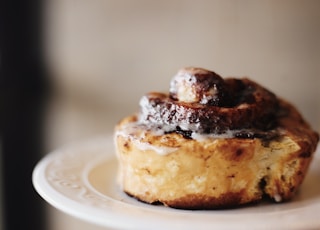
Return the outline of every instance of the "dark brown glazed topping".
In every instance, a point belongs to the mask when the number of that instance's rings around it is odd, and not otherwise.
[[[215,106],[228,106],[230,103],[230,96],[223,78],[216,74],[216,73],[199,68],[193,68],[189,67],[181,70],[178,73],[172,80],[170,86],[170,97],[175,100],[179,100],[179,98],[183,93],[184,95],[185,102],[205,104]]]
[[[264,131],[272,128],[275,116],[278,106],[278,100],[274,94],[256,83],[248,79],[239,79],[229,78],[225,80],[215,73],[204,69],[196,68],[187,68],[179,71],[177,75],[172,79],[169,94],[159,93],[149,93],[142,98],[140,102],[141,109],[140,116],[140,122],[152,124],[159,126],[170,127],[169,131],[186,132],[192,131],[200,133],[221,133],[227,130],[234,130],[245,129],[260,130]]]

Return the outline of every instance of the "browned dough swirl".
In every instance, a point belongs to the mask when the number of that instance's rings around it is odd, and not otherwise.
[[[170,94],[152,92],[147,94],[141,99],[140,104],[141,109],[140,116],[140,122],[145,123],[162,126],[169,126],[175,129],[187,131],[195,131],[201,133],[220,133],[227,130],[244,129],[252,129],[267,130],[271,128],[278,109],[278,99],[274,94],[258,84],[246,78],[241,79],[229,78],[224,80],[219,76],[213,72],[207,70],[196,68],[188,68],[180,71],[176,77],[172,80]]]

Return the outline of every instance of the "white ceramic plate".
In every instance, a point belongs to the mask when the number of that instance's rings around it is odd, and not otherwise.
[[[246,206],[238,209],[203,211],[196,211],[178,210],[158,205],[159,206],[145,204],[125,195],[116,184],[117,172],[117,161],[114,151],[112,137],[106,137],[91,141],[62,148],[49,154],[37,164],[33,174],[33,183],[38,193],[50,204],[64,212],[81,219],[103,226],[124,229],[211,229],[320,229],[320,155],[318,150],[307,176],[295,199],[286,203],[277,204],[264,202],[258,205]]]

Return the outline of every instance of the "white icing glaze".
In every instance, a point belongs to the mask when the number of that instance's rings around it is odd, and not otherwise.
[[[178,75],[175,75],[170,83],[170,93],[172,93],[176,94],[179,101],[190,102],[196,102],[199,100],[194,90],[196,90],[191,86],[197,82],[197,80],[195,76],[186,72],[186,71],[181,70],[176,74]]]
[[[117,131],[114,136],[122,136],[131,140],[137,148],[143,151],[151,150],[155,152],[160,155],[166,155],[171,153],[177,150],[178,148],[169,147],[165,146],[156,146],[142,140],[144,139],[146,134],[146,131],[150,131],[154,132],[152,134],[156,136],[160,136],[164,134],[165,132],[163,129],[155,128],[150,129],[150,127],[146,127],[145,131],[139,132],[138,131],[138,127],[139,123],[135,122],[131,122],[133,123],[128,123],[121,131]]]
[[[274,197],[273,197],[276,202],[281,202],[282,200],[282,198],[280,194],[275,194]]]
[[[170,93],[175,94],[178,100],[181,101],[189,103],[195,103],[199,102],[201,104],[206,104],[211,100],[216,97],[216,95],[218,92],[216,85],[199,94],[196,91],[197,78],[194,74],[208,74],[208,71],[203,69],[189,67],[191,68],[185,68],[180,70],[173,78],[170,83]]]
[[[115,136],[122,136],[127,139],[130,139],[135,145],[139,149],[143,151],[151,150],[155,152],[160,155],[166,155],[171,153],[177,150],[178,148],[163,146],[156,146],[145,141],[144,142],[145,135],[146,137],[146,132],[152,132],[152,135],[156,136],[160,136],[165,134],[165,133],[174,131],[176,128],[169,125],[164,125],[156,127],[151,125],[152,124],[137,122],[132,122],[125,125],[121,130],[116,132]],[[240,131],[238,130],[227,130],[226,132],[219,134],[205,134],[194,132],[191,133],[191,138],[198,141],[205,141],[209,139],[233,138],[235,133]],[[185,128],[184,126],[180,128]]]
[[[193,132],[192,131],[191,138],[196,140],[199,141],[204,141],[210,139],[218,139],[222,138],[226,139],[229,138],[233,138],[235,133],[239,130],[228,130],[223,133],[219,134],[204,134]]]
[[[146,142],[142,142],[138,140],[134,140],[135,144],[139,149],[144,151],[151,150],[156,152],[157,154],[162,155],[166,155],[171,153],[177,150],[178,148],[169,147],[161,146],[155,146]]]
[[[156,124],[161,125],[161,130],[162,128],[165,132],[169,132],[175,130],[176,126],[178,126],[183,130],[198,130],[200,126],[200,122],[195,121],[192,123],[188,122],[193,115],[192,111],[187,111],[189,110],[182,108],[184,107],[175,108],[179,111],[173,115],[176,117],[170,119],[179,120],[178,116],[180,115],[178,114],[184,114],[185,120],[181,121],[174,126],[168,122],[165,121],[168,119],[158,119],[156,115],[151,122],[155,122]],[[154,114],[158,113],[157,108],[150,106],[150,102],[147,96],[143,96],[139,102],[141,110],[139,117],[139,122],[148,125],[150,124],[149,114]],[[161,111],[161,118],[168,118],[172,116],[169,111]]]

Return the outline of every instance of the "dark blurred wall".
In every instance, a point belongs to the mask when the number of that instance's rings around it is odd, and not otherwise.
[[[2,188],[3,198],[3,218],[6,230],[31,229],[36,230],[45,229],[45,222],[44,203],[34,190],[31,182],[32,171],[35,165],[41,157],[43,140],[42,129],[42,121],[45,102],[48,94],[48,84],[45,71],[45,66],[42,51],[42,8],[43,2],[39,0],[28,1],[28,0],[15,1],[5,0],[1,5],[1,64],[0,95],[1,140],[2,168],[3,184]]]

